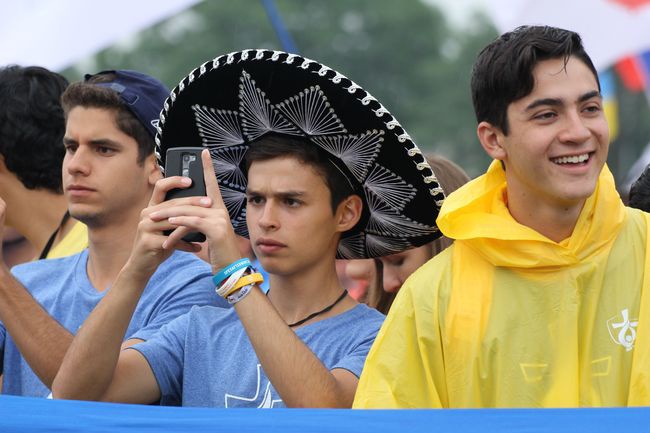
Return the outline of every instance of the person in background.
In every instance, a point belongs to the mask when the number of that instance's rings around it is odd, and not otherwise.
[[[628,197],[628,206],[648,212],[650,212],[650,166],[648,166],[639,177],[631,186]]]
[[[348,261],[346,272],[349,277],[360,282],[359,285],[364,285],[366,289],[361,299],[370,306],[377,309],[382,313],[387,314],[397,293],[405,280],[423,264],[452,244],[453,240],[443,236],[430,243],[420,247],[375,259],[356,260]],[[447,158],[434,154],[428,154],[427,159],[446,195],[450,194],[469,181],[471,179],[462,168]]]
[[[21,234],[14,229],[7,227],[4,232],[2,240],[2,247],[3,255],[2,259],[8,268],[10,268],[17,264],[32,260],[36,254],[34,249],[27,239]]]
[[[74,255],[55,259],[33,261],[13,267],[11,271],[0,265],[0,370],[3,374],[2,392],[6,394],[39,397],[46,397],[64,356],[73,338],[88,315],[117,282],[119,272],[129,257],[142,211],[149,203],[155,182],[162,176],[154,155],[155,125],[168,92],[164,85],[152,77],[133,71],[120,70],[88,75],[84,81],[71,84],[61,96],[67,122],[63,140],[65,151],[62,168],[63,189],[70,215],[88,226],[88,248]],[[133,313],[121,345],[126,347],[148,339],[158,328],[196,305],[228,305],[214,295],[209,266],[191,253],[176,252],[163,263],[153,275]]]
[[[446,198],[437,221],[440,230],[455,243],[414,272],[404,283],[369,354],[353,405],[359,408],[389,408],[580,407],[650,405],[650,255],[647,250],[649,214],[624,206],[606,163],[609,146],[609,132],[597,73],[577,33],[553,27],[523,26],[500,36],[481,51],[473,68],[471,84],[479,142],[493,161],[486,173],[463,186]]]
[[[25,67],[13,65],[0,68],[0,202],[4,215],[4,225],[14,228],[28,240],[36,254],[36,259],[60,257],[76,253],[87,247],[87,231],[85,225],[70,217],[67,211],[67,202],[62,190],[61,170],[64,154],[63,137],[65,129],[64,113],[59,99],[69,82],[61,75],[38,66]]]

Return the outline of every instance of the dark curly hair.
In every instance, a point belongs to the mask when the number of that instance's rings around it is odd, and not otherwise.
[[[65,151],[62,142],[65,130],[64,114],[60,102],[60,96],[68,85],[68,80],[59,74],[37,66],[24,67],[15,65],[0,68],[0,153],[4,159],[5,166],[29,189],[45,189],[62,194],[61,170]]]

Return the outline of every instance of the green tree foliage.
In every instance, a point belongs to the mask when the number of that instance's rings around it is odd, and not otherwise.
[[[619,131],[618,135],[610,145],[610,151],[608,161],[608,165],[616,177],[617,185],[624,195],[628,192],[622,190],[630,185],[623,185],[630,168],[641,155],[650,138],[650,122],[646,121],[650,118],[649,96],[642,92],[629,92],[618,79],[617,91]]]
[[[474,176],[484,171],[489,161],[479,146],[475,133],[476,121],[473,114],[469,89],[471,66],[479,50],[498,34],[486,17],[476,15],[469,29],[451,29],[440,10],[418,0],[360,0],[338,1],[308,0],[276,0],[276,6],[301,55],[317,60],[347,75],[378,98],[402,124],[423,150],[437,152],[452,159]],[[225,1],[211,0],[202,2],[184,13],[140,33],[137,37],[99,53],[92,61],[64,72],[69,78],[78,79],[84,72],[118,68],[136,69],[154,75],[172,87],[193,68],[204,62],[227,52],[250,48],[283,49],[260,1],[256,0]]]

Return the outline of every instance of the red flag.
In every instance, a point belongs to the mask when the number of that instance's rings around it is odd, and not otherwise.
[[[632,56],[628,56],[616,63],[615,68],[626,88],[632,91],[643,91],[646,85],[645,76],[642,69],[642,65],[639,64],[637,57]]]

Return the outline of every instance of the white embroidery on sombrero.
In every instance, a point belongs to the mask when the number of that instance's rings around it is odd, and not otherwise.
[[[288,64],[292,64],[295,59],[299,57],[298,55],[294,54],[288,54],[284,62],[284,63]]]
[[[359,182],[363,184],[369,169],[374,163],[383,141],[383,131],[374,130],[363,134],[356,135],[317,136],[309,137],[312,141],[335,156],[343,161],[347,167]]]
[[[354,258],[362,257],[365,253],[366,249],[365,242],[365,236],[363,232],[362,232],[355,235],[341,239],[339,242],[337,249],[337,253],[338,257],[347,259]]]
[[[194,112],[199,135],[204,146],[227,146],[241,144],[245,143],[240,127],[238,119],[238,113],[230,110],[220,110],[204,106],[194,105],[191,107]]]
[[[436,186],[433,188],[429,188],[430,195],[434,196],[445,196],[445,193],[442,187],[438,183],[437,179],[434,174],[430,176],[425,176],[423,181],[427,184],[434,183]],[[439,208],[441,207],[444,200],[434,200]]]
[[[424,161],[421,152],[400,124],[380,102],[350,79],[326,66],[294,54],[258,49],[224,55],[205,63],[195,70],[172,91],[160,117],[160,129],[156,137],[156,155],[160,162],[162,149],[168,144],[161,140],[167,115],[178,101],[178,96],[202,77],[224,67],[239,68],[239,84],[235,91],[238,107],[228,106],[229,111],[217,107],[197,106],[194,125],[198,128],[202,144],[210,149],[217,169],[219,183],[227,199],[233,227],[238,234],[247,236],[244,193],[246,181],[240,168],[241,158],[252,142],[269,132],[306,137],[344,163],[363,188],[368,207],[368,220],[364,227],[357,227],[357,233],[340,240],[338,257],[354,258],[371,257],[394,252],[406,246],[415,246],[439,231],[434,224],[435,211],[431,218],[424,217],[429,226],[406,216],[401,216],[402,212],[416,214],[414,201],[420,192],[412,193],[411,185],[389,168],[392,161],[388,161],[379,166],[378,159],[388,141],[391,148],[407,152],[424,179],[426,188],[440,206],[444,194],[437,183],[435,174]],[[356,120],[348,121],[367,133],[353,135],[346,129],[335,106],[316,80],[302,86],[303,90],[286,99],[279,95],[273,105],[262,90],[244,68],[247,62],[276,62],[292,66],[334,84],[357,100],[381,124],[361,128]],[[238,152],[212,153],[230,147],[239,148]],[[415,185],[420,185],[414,180],[410,181]],[[231,117],[222,113],[233,113]],[[235,139],[238,134],[242,141]],[[273,92],[280,90],[274,87]]]
[[[276,104],[277,109],[296,124],[302,131],[309,135],[338,134],[347,133],[347,131],[331,107],[319,85],[304,90],[280,103]]]
[[[227,186],[235,188],[241,191],[245,191],[246,177],[242,171],[240,165],[248,149],[246,145],[237,145],[239,146],[221,147],[215,147],[209,148],[210,154],[213,161],[213,167],[219,181]]]
[[[335,72],[335,76],[332,78],[331,79],[332,82],[336,84],[339,84],[343,78],[347,78],[345,76],[336,71],[332,71]]]
[[[354,82],[350,80],[350,86],[346,88],[344,87],[342,87],[348,91],[348,93],[353,94],[358,90],[362,89],[361,87]],[[370,95],[370,94],[366,92],[366,95]],[[371,96],[372,100],[373,99],[372,96]]]
[[[380,103],[380,107],[378,109],[374,110],[373,110],[375,114],[377,117],[381,117],[385,114],[389,113],[387,109],[382,105]]]
[[[242,128],[245,135],[251,142],[269,132],[274,132],[291,135],[303,136],[304,134],[287,120],[271,105],[264,92],[257,88],[255,82],[246,71],[242,71],[240,79],[239,103]]]
[[[365,190],[370,212],[369,219],[366,228],[366,232],[368,233],[391,237],[400,238],[404,236],[410,237],[426,235],[431,233],[437,231],[436,227],[430,226],[414,221],[409,218],[402,215],[395,209],[387,204],[380,198],[368,190]]]
[[[366,234],[366,245],[369,253],[375,256],[383,256],[397,253],[405,250],[412,246],[408,240],[400,238],[391,238],[369,234]]]
[[[235,219],[232,219],[233,230],[239,235],[248,238],[249,236],[246,220],[246,209],[244,208],[241,215]]]
[[[370,190],[384,201],[398,210],[403,210],[404,206],[416,196],[417,191],[415,187],[405,181],[398,175],[386,168],[377,164],[375,164],[370,171],[365,183],[365,188]]]
[[[220,188],[223,201],[230,215],[237,215],[245,210],[246,196],[244,192],[232,189],[225,187]]]

